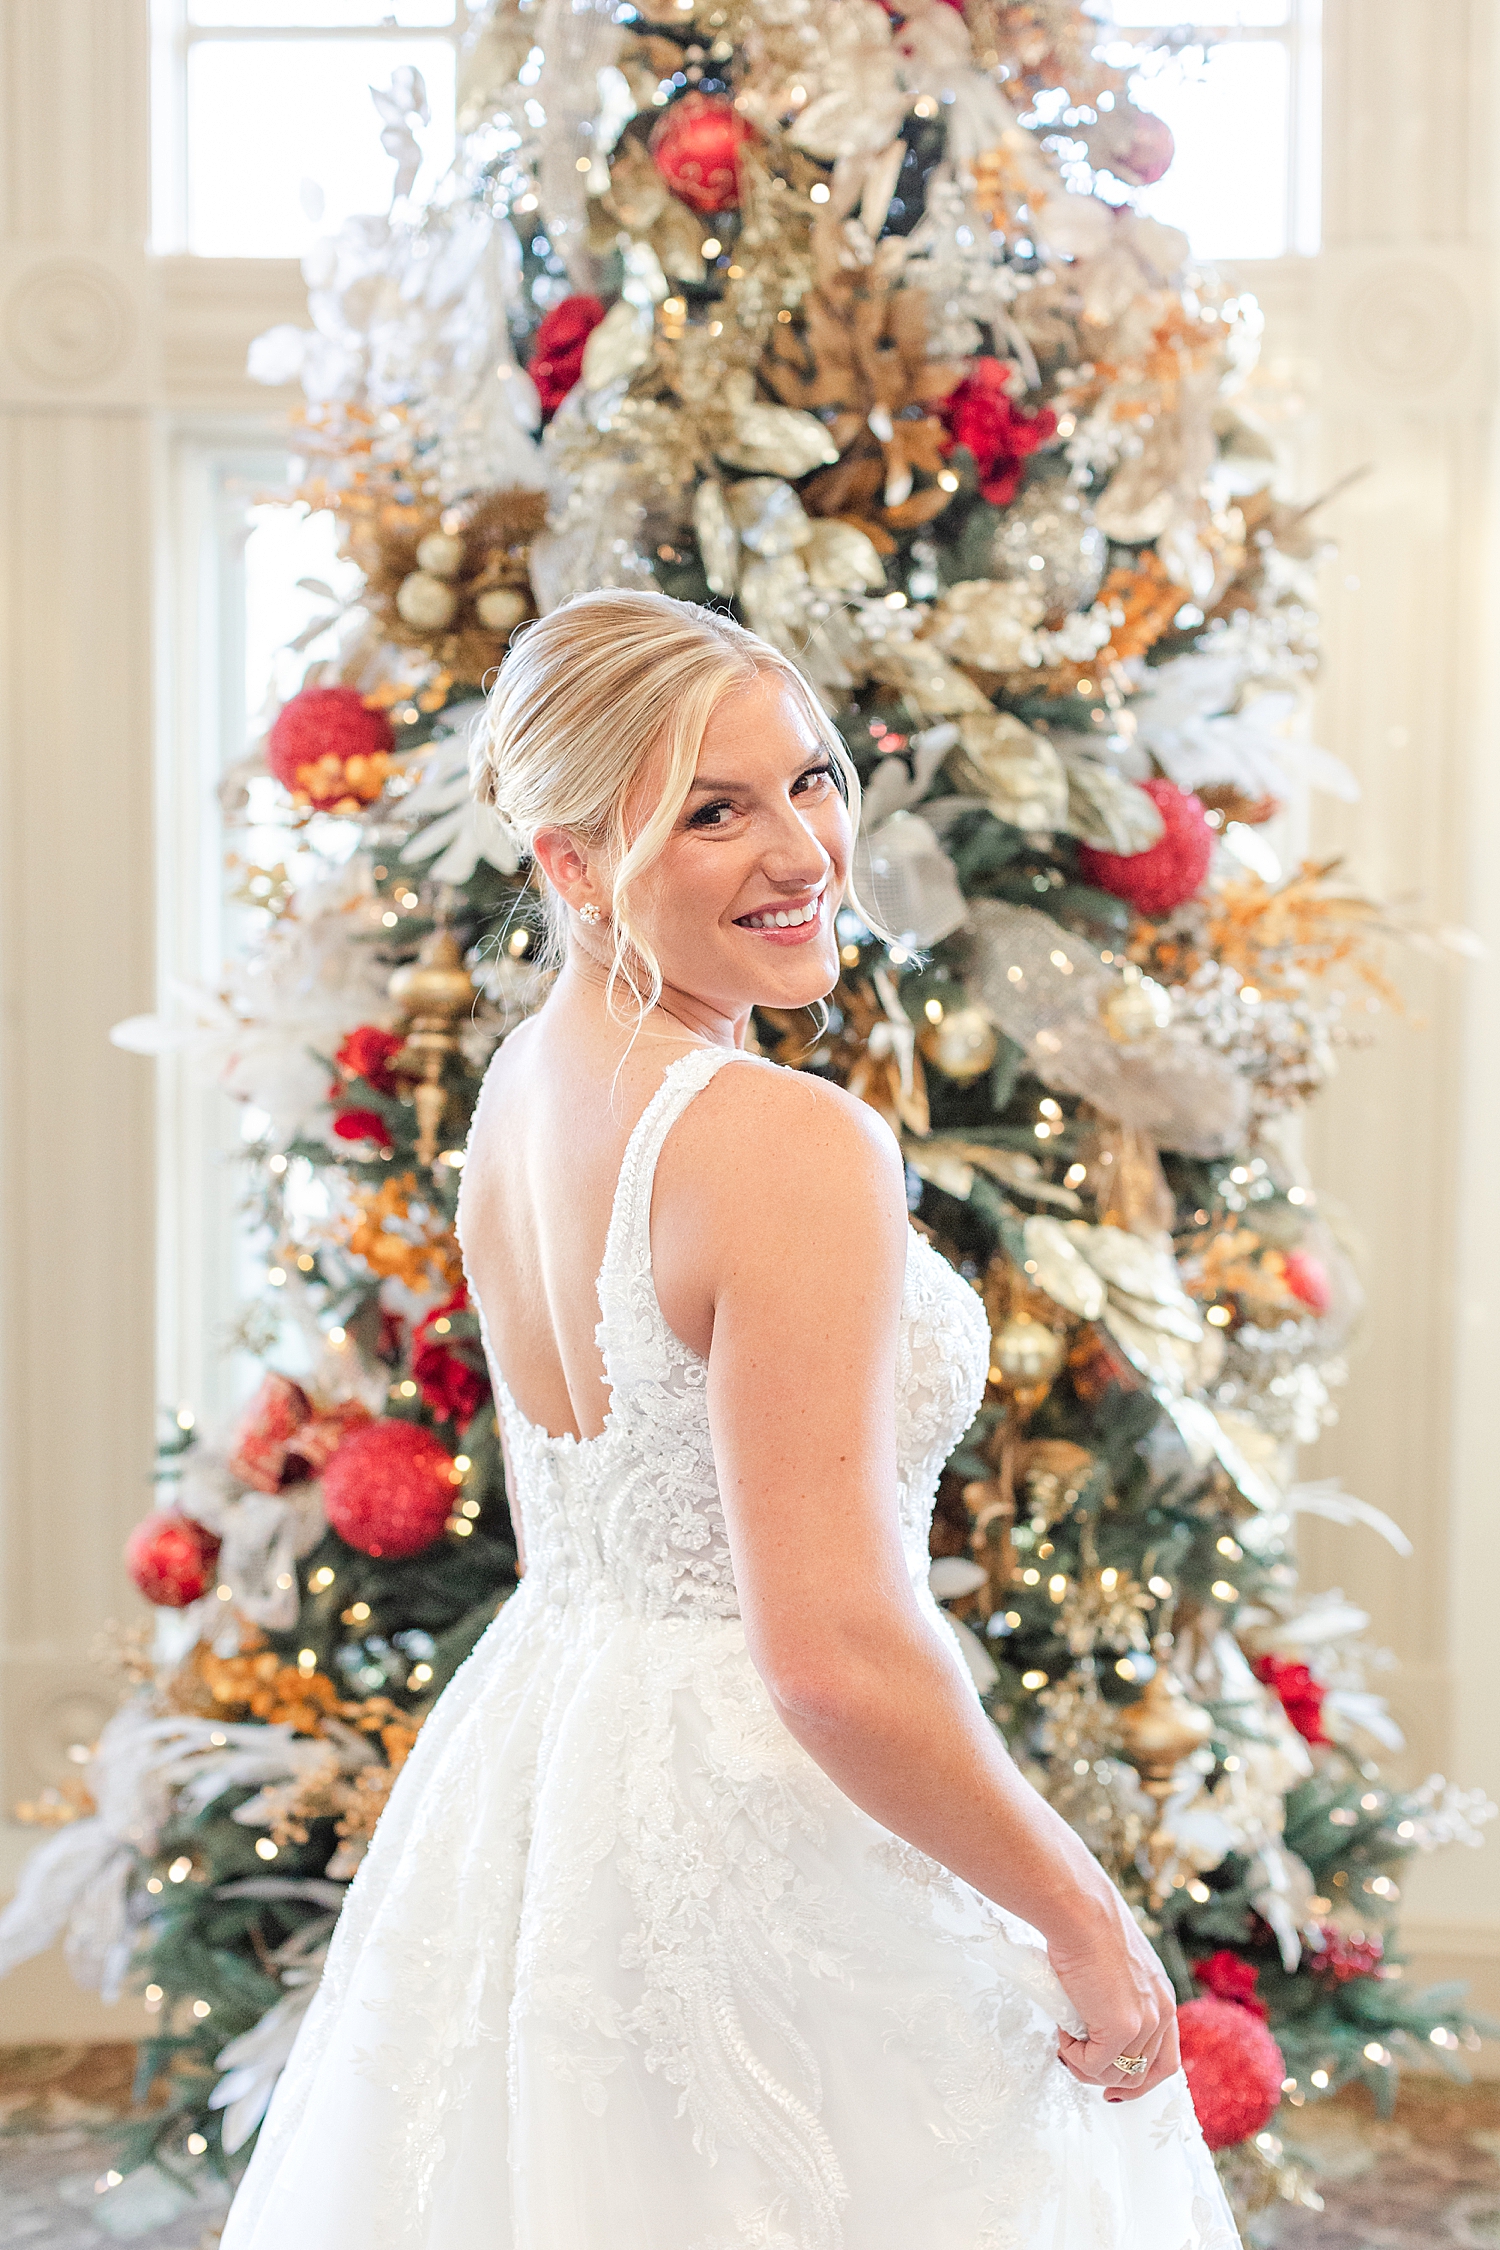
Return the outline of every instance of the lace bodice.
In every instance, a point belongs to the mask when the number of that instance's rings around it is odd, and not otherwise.
[[[630,1137],[621,1166],[597,1287],[601,1316],[595,1333],[612,1397],[605,1427],[591,1440],[547,1433],[522,1416],[498,1368],[481,1307],[480,1322],[497,1408],[503,1421],[525,1534],[531,1595],[558,1607],[602,1603],[642,1617],[736,1616],[739,1607],[715,1471],[706,1397],[707,1363],[670,1330],[657,1301],[651,1265],[650,1214],[655,1168],[667,1135],[688,1104],[725,1062],[751,1060],[728,1050],[701,1047],[674,1060]],[[989,1331],[980,1299],[922,1237],[909,1235],[896,1373],[897,1498],[902,1540],[914,1578],[925,1578],[931,1513],[941,1467],[979,1407],[988,1363]]]

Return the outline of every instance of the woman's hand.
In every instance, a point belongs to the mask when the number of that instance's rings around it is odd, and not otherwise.
[[[1107,2101],[1132,2100],[1149,2091],[1180,2066],[1175,1996],[1160,1962],[1121,1899],[1112,1924],[1083,1944],[1053,1941],[1048,1948],[1052,1965],[1088,2034],[1084,2038],[1059,2031],[1058,2056],[1078,2080],[1105,2088]],[[1148,2068],[1141,2074],[1122,2072],[1116,2065],[1120,2055],[1147,2057]]]

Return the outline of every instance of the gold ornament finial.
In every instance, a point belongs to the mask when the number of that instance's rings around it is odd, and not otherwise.
[[[1162,1815],[1184,1760],[1211,1736],[1213,1724],[1210,1714],[1190,1698],[1167,1665],[1172,1636],[1163,1634],[1155,1641],[1156,1668],[1137,1699],[1117,1712],[1116,1727],[1124,1755],[1137,1770],[1143,1789],[1156,1806],[1156,1819],[1148,1848],[1155,1873],[1151,1903],[1159,1905],[1164,1895],[1161,1880],[1166,1852],[1160,1833]]]
[[[388,992],[405,1017],[405,1042],[392,1060],[393,1075],[412,1084],[418,1127],[418,1161],[430,1166],[437,1157],[439,1128],[448,1105],[448,1094],[441,1081],[447,1056],[457,1050],[456,1024],[463,1011],[472,1003],[474,987],[449,926],[441,921],[423,941],[415,961],[401,965],[389,979]]]

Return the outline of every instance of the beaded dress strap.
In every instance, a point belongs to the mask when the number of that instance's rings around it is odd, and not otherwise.
[[[613,1383],[624,1370],[617,1363],[623,1355],[641,1372],[642,1315],[658,1333],[665,1330],[651,1274],[650,1217],[655,1173],[661,1151],[671,1128],[725,1062],[754,1059],[733,1048],[693,1048],[668,1065],[661,1083],[632,1131],[621,1164],[597,1287],[601,1316],[595,1335]]]

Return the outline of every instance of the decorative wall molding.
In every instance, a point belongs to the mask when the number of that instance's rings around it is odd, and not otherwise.
[[[1331,247],[1320,259],[1317,336],[1329,398],[1352,392],[1373,412],[1482,410],[1493,385],[1492,302],[1489,262],[1468,245],[1390,245]]]
[[[144,251],[133,255],[91,245],[78,249],[13,243],[0,250],[0,406],[91,412],[101,408],[146,410],[154,403],[159,388],[155,273]]]

